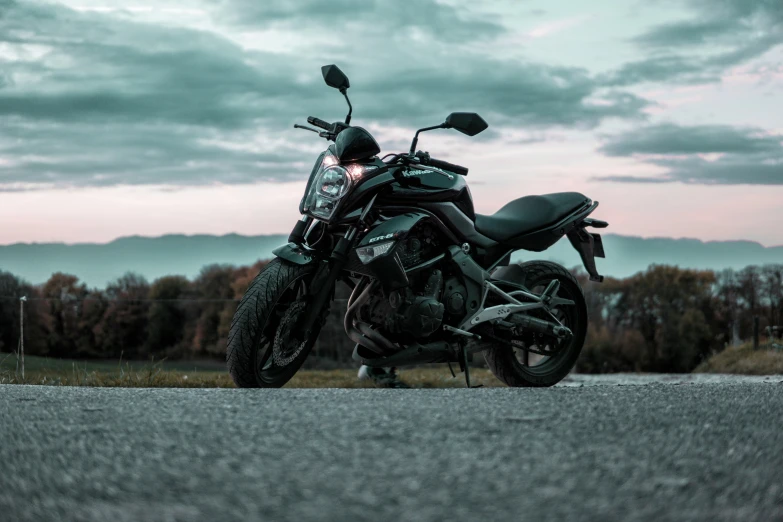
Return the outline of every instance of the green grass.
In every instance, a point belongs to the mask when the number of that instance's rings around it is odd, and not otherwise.
[[[153,365],[165,370],[186,371],[202,371],[225,372],[225,364],[218,361],[168,361],[164,360],[160,361],[151,360],[147,361],[89,360],[82,360],[60,359],[27,355],[25,359],[25,370],[34,372],[41,371],[70,371],[74,365],[89,372],[95,371],[106,372],[117,370],[121,367],[142,370]],[[15,370],[17,362],[15,353],[0,353],[0,370]]]
[[[25,356],[25,379],[16,370],[17,361],[14,354],[0,354],[0,384],[19,384],[110,387],[137,387],[232,388],[234,384],[223,364],[213,362],[153,361],[79,361],[31,356]],[[285,386],[289,388],[360,388],[375,387],[371,382],[357,380],[356,368],[327,370],[302,370]],[[464,376],[460,372],[453,378],[445,365],[399,369],[401,379],[414,388],[435,388],[464,387]],[[500,386],[500,382],[486,369],[472,368],[471,379],[473,385]]]
[[[764,375],[783,374],[783,351],[764,347],[755,351],[750,343],[734,347],[729,347],[700,364],[693,373],[719,373],[753,375]]]

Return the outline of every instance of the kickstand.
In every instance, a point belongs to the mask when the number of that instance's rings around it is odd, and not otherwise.
[[[450,362],[447,362],[448,366],[453,378],[457,377],[456,376],[454,371],[452,367]]]
[[[470,373],[468,361],[467,343],[460,343],[460,357],[459,362],[462,370],[464,371],[466,383],[466,387],[471,388],[476,388],[481,387],[484,385],[471,386],[470,377]]]

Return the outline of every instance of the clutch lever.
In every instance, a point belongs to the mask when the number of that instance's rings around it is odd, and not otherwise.
[[[321,133],[317,130],[313,128],[297,124],[294,124],[293,128],[298,128],[303,129],[314,132],[318,134],[320,134]]]
[[[310,127],[305,126],[297,124],[294,124],[294,128],[298,128],[314,132],[319,135],[319,136],[328,140],[334,140],[334,134],[330,132],[326,131],[319,131]]]

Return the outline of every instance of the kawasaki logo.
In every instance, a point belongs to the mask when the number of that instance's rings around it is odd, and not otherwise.
[[[451,181],[455,178],[453,176],[441,170],[437,169],[438,170],[419,170],[413,171],[409,170],[402,173],[402,176],[406,178],[422,176],[428,174],[438,173],[448,177]]]

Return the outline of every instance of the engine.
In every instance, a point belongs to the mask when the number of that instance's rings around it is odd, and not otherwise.
[[[429,336],[439,329],[443,320],[445,308],[440,299],[443,287],[443,275],[440,270],[434,269],[419,276],[408,287],[392,292],[386,297],[378,293],[372,297],[362,310],[361,316],[392,339],[402,339],[409,336],[416,338],[423,338]]]
[[[358,314],[360,321],[367,323],[392,341],[397,342],[428,338],[439,330],[445,319],[463,318],[466,312],[467,291],[459,273],[450,273],[447,265],[436,265],[431,268],[422,269],[409,274],[409,285],[404,288],[384,294],[380,292],[373,293],[361,307]],[[398,247],[397,254],[403,266],[407,269],[432,259],[445,250],[446,242],[437,229],[427,222],[422,222],[413,229],[409,235]]]
[[[422,222],[415,226],[408,237],[398,248],[398,254],[404,268],[409,268],[430,259],[439,253],[442,247],[442,241],[440,235],[430,223]]]

